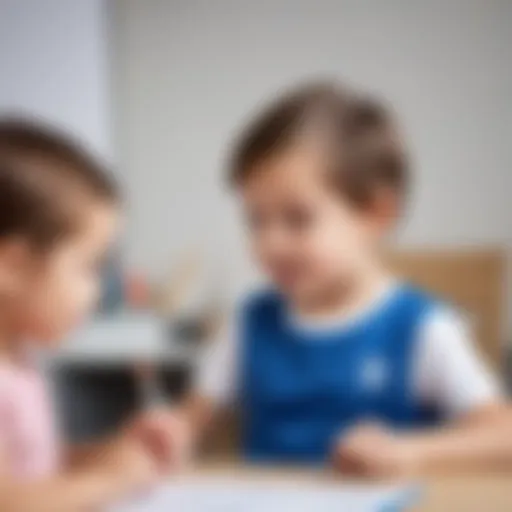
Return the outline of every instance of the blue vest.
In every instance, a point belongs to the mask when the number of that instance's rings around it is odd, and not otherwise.
[[[437,411],[427,410],[413,395],[411,373],[418,327],[424,316],[435,305],[435,301],[417,289],[402,284],[366,318],[347,327],[314,334],[301,331],[290,321],[285,302],[276,292],[266,292],[252,298],[243,310],[241,330],[241,360],[240,405],[242,413],[242,431],[245,456],[254,461],[299,462],[321,462],[329,456],[334,440],[360,421],[375,420],[397,429],[423,427],[438,420]]]

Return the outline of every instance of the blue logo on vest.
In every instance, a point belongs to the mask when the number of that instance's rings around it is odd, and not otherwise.
[[[388,366],[385,360],[379,357],[371,357],[363,362],[360,375],[360,384],[363,390],[367,392],[374,393],[381,391],[385,386],[389,378],[389,371]]]

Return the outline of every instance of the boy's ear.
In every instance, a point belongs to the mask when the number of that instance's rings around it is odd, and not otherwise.
[[[399,200],[396,192],[389,187],[381,187],[375,191],[372,201],[371,210],[373,219],[376,221],[376,226],[379,231],[384,232],[392,228],[397,220],[399,215]]]
[[[4,240],[0,242],[0,294],[5,295],[16,294],[26,282],[28,272],[32,270],[33,261],[31,248],[27,242],[21,238],[13,237]]]

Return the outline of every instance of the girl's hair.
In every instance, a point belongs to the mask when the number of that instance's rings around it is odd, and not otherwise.
[[[370,97],[364,96],[333,83],[320,83],[299,88],[280,98],[270,106],[248,126],[235,146],[229,173],[230,183],[237,185],[242,183],[255,172],[267,157],[309,137],[316,137],[325,149],[326,166],[334,186],[358,206],[364,207],[370,204],[377,191],[383,188],[390,190],[402,199],[408,184],[407,162],[392,116],[383,104]]]
[[[117,187],[113,179],[101,166],[80,144],[54,129],[48,126],[27,120],[11,118],[0,118],[0,238],[17,235],[26,237],[36,246],[44,248],[76,228],[78,211],[85,199],[115,203],[119,199]]]

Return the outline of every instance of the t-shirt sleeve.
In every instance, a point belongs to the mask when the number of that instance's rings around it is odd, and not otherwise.
[[[239,341],[239,334],[238,319],[236,315],[232,314],[221,331],[204,349],[201,355],[196,369],[194,382],[195,392],[208,399],[220,406],[229,405],[235,400],[237,390],[238,360],[237,354]]]
[[[502,394],[497,381],[476,348],[473,334],[468,322],[455,312],[445,308],[439,308],[427,315],[420,328],[414,371],[414,385],[419,398],[422,402],[437,408],[448,418],[456,417],[472,411],[479,407],[499,400]]]

